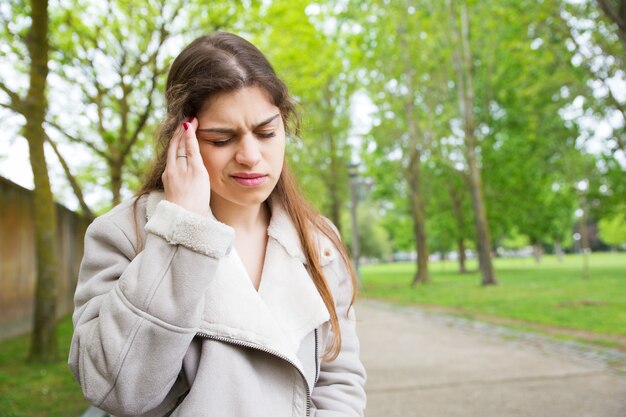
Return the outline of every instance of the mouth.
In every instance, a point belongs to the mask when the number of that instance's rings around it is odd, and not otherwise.
[[[231,174],[231,178],[239,184],[245,186],[257,186],[263,183],[267,180],[268,176],[267,174],[251,173],[236,173],[232,175]]]

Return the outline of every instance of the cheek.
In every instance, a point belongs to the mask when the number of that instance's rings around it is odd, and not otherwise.
[[[282,165],[285,157],[286,143],[286,141],[284,137],[283,137],[282,141],[277,141],[273,150],[272,151],[273,160],[275,164],[280,166],[280,169],[282,169]]]
[[[209,149],[209,146],[204,146],[206,147],[201,148],[201,156],[204,164],[210,176],[214,176],[220,172],[222,167],[221,158],[218,151],[217,153],[214,149]]]

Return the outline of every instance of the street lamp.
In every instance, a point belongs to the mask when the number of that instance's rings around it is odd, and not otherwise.
[[[357,276],[359,287],[362,287],[359,257],[360,257],[359,234],[357,216],[358,192],[358,163],[351,163],[348,165],[348,169],[351,198],[351,212],[352,234],[352,242],[351,249],[355,272]]]

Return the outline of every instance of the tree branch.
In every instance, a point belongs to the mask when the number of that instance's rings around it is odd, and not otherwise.
[[[72,174],[68,165],[63,157],[59,151],[57,146],[55,142],[46,134],[46,139],[53,149],[58,159],[61,164],[66,176],[75,195],[78,200],[80,205],[84,212],[84,214],[90,221],[95,218],[94,214],[86,203],[83,195],[82,190],[76,178]]]
[[[122,151],[122,158],[126,157],[138,139],[141,132],[144,128],[147,122],[152,109],[153,97],[154,92],[156,89],[158,79],[165,69],[158,68],[157,62],[159,53],[163,46],[169,35],[169,32],[166,27],[166,22],[173,21],[180,11],[180,8],[176,8],[172,17],[168,19],[164,18],[159,27],[159,41],[155,50],[150,56],[146,63],[146,64],[150,64],[152,72],[151,83],[151,87],[147,95],[148,99],[148,103],[140,117],[136,126],[130,139]],[[160,8],[163,12],[164,7]]]
[[[4,82],[0,81],[0,90],[4,91],[9,97],[10,101],[10,105],[4,104],[2,106],[10,109],[23,115],[25,113],[23,101],[18,94],[14,92],[10,89],[8,87]]]
[[[96,145],[92,143],[82,139],[76,137],[66,132],[64,128],[63,128],[53,121],[47,120],[46,119],[46,123],[54,128],[68,139],[73,142],[82,144],[88,147],[101,157],[107,161],[110,161],[110,158],[103,151],[96,147]]]

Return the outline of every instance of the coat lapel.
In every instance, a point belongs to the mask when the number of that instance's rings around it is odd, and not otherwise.
[[[212,335],[230,338],[259,345],[285,356],[294,362],[299,363],[296,353],[303,338],[314,329],[329,319],[329,313],[304,265],[304,256],[295,226],[284,209],[280,205],[270,199],[272,215],[268,229],[269,236],[260,286],[258,293],[254,288],[240,258],[235,249],[219,261],[216,273],[211,279],[206,291],[204,314],[200,331]],[[153,192],[148,196],[147,215],[149,217],[160,200],[164,197],[162,192]],[[326,244],[321,251],[320,258],[323,266],[334,258],[334,253]]]

